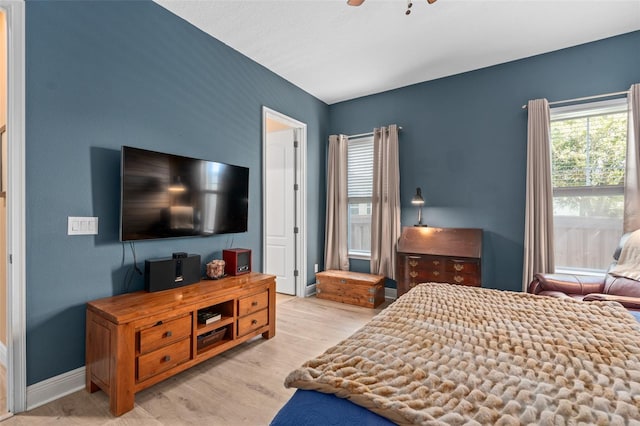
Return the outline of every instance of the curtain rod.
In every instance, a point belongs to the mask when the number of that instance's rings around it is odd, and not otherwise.
[[[553,105],[557,104],[574,102],[579,101],[609,97],[621,95],[628,95],[629,91],[614,92],[598,95],[577,98],[559,101],[549,102],[549,105]],[[522,109],[527,109],[527,104],[522,105]]]
[[[358,138],[362,137],[373,136],[374,133],[372,132],[368,132],[366,133],[359,134],[353,135],[347,135],[347,138],[350,139]],[[399,131],[403,129],[401,126],[397,126]]]

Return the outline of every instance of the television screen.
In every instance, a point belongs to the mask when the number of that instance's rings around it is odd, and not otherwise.
[[[120,235],[121,241],[142,240],[246,232],[248,219],[248,194],[249,168],[123,146],[121,153],[121,208]]]

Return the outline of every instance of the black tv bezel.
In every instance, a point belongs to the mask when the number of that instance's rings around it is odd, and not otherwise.
[[[226,235],[236,233],[248,232],[249,200],[250,167],[193,157],[173,153],[142,148],[122,144],[120,152],[120,193],[119,224],[119,241],[123,243],[128,242],[151,241],[156,241],[189,238],[201,238],[219,235]],[[245,169],[247,174],[247,199],[246,218],[244,230],[240,231],[220,232],[215,233],[177,236],[162,236],[146,238],[127,239],[123,239],[123,209],[124,205],[123,201],[124,195],[124,154],[125,149],[130,149],[140,151],[148,152],[152,154],[158,154],[185,159],[185,160],[202,161],[210,163],[214,163],[237,168]]]

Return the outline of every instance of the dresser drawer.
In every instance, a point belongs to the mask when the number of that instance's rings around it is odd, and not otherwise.
[[[139,356],[137,360],[137,380],[141,381],[174,367],[190,359],[191,345],[188,338],[144,355]]]
[[[149,352],[182,339],[186,337],[190,336],[192,327],[191,316],[187,315],[179,318],[168,321],[160,321],[155,326],[139,331],[139,350],[141,354]]]
[[[431,281],[440,282],[444,276],[443,272],[439,269],[432,268],[428,267],[420,268],[408,270],[407,276],[410,281],[423,282],[427,282]]]
[[[263,292],[244,298],[238,300],[238,316],[243,316],[264,309],[268,307],[268,290]]]
[[[444,270],[444,261],[442,258],[425,255],[420,256],[416,255],[406,256],[404,263],[404,276],[411,282],[419,283],[432,281],[439,282],[442,278]]]
[[[464,285],[469,286],[480,286],[481,284],[479,275],[464,274],[451,272],[445,272],[442,277],[443,278],[437,282],[444,282],[454,284]]]
[[[435,282],[442,283],[447,283],[471,286],[481,286],[481,268],[479,259],[473,259],[459,258],[451,256],[439,256],[424,254],[412,254],[398,253],[397,264],[397,287],[399,296],[421,283]]]
[[[242,317],[238,319],[238,330],[237,335],[242,336],[262,327],[268,324],[268,311],[269,310],[265,309],[258,312]]]
[[[458,259],[447,259],[444,264],[445,266],[445,271],[457,274],[461,274],[478,275],[480,268],[479,262],[475,261]]]

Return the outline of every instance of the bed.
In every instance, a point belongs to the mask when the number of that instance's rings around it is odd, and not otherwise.
[[[351,336],[290,373],[285,380],[285,386],[298,389],[272,421],[273,425],[359,424],[364,425],[414,424],[452,425],[459,424],[640,424],[640,314],[630,312],[615,302],[589,303],[511,292],[435,283],[420,284],[404,295]]]

